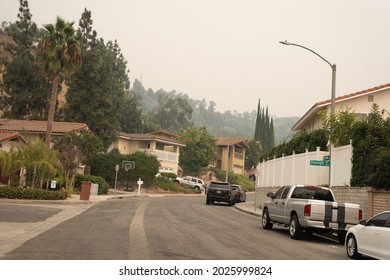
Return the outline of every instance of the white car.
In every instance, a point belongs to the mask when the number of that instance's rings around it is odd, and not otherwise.
[[[176,182],[180,184],[201,192],[205,190],[205,184],[203,180],[202,179],[190,176],[187,176],[182,178],[178,177],[173,181]]]
[[[350,228],[347,233],[345,244],[347,255],[353,259],[357,259],[364,255],[377,259],[383,259],[390,260],[390,211],[385,211],[378,214],[368,220],[362,220],[356,225]]]

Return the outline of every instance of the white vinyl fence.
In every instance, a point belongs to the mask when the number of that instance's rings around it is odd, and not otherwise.
[[[315,152],[307,152],[300,154],[293,153],[293,155],[264,161],[257,166],[257,174],[256,187],[271,187],[296,184],[323,185],[334,186],[350,186],[350,182],[352,169],[352,144],[332,149],[331,161],[329,158],[329,152],[320,150],[319,146]],[[331,175],[328,169],[331,168]],[[329,182],[331,179],[331,185]]]

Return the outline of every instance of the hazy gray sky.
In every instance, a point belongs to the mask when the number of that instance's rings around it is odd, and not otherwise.
[[[76,29],[84,7],[92,12],[93,26],[99,37],[105,40],[117,40],[128,63],[131,82],[142,77],[144,88],[171,90],[188,94],[191,98],[216,102],[218,111],[230,110],[240,112],[256,110],[259,97],[263,106],[268,106],[270,113],[278,117],[303,116],[316,102],[331,99],[331,67],[310,52],[298,47],[280,45],[278,41],[285,40],[310,48],[318,53],[331,63],[337,64],[336,97],[390,82],[390,0],[229,0],[114,0],[110,1],[96,0],[28,0],[32,19],[38,25],[54,23],[57,15],[69,21],[75,21]],[[15,21],[17,17],[19,0],[1,0],[0,21]]]

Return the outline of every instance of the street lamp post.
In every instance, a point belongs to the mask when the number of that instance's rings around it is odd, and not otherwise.
[[[313,53],[323,60],[324,61],[331,67],[332,71],[332,77],[331,98],[331,114],[334,115],[335,113],[335,105],[336,85],[336,64],[332,64],[320,55],[314,51],[304,46],[293,43],[291,43],[287,41],[280,41],[281,44],[286,45],[296,46],[307,50]],[[331,137],[329,137],[329,158],[330,162],[329,169],[329,187],[331,187],[332,181],[332,174],[331,170],[332,163],[331,158],[332,160],[332,153],[333,145],[331,139]]]

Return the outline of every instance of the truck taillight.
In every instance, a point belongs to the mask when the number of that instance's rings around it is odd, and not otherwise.
[[[359,222],[362,218],[362,211],[363,210],[359,209],[359,220],[358,218]]]
[[[304,206],[304,216],[310,216],[311,214],[311,204],[308,204]]]

